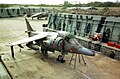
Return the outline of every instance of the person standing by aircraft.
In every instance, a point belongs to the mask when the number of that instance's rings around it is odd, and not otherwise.
[[[102,42],[107,43],[108,43],[110,35],[110,28],[107,28],[105,32],[103,34],[102,38]]]

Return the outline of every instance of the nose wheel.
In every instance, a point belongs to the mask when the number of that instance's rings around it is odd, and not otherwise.
[[[63,55],[59,55],[57,59],[56,60],[62,63],[65,63],[64,56]]]

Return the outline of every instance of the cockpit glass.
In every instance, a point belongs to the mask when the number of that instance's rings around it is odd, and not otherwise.
[[[76,44],[77,43],[73,40],[75,39],[69,39],[69,41],[68,42],[72,44]]]
[[[79,44],[77,40],[73,38],[74,39],[69,39],[68,43],[73,44],[80,45],[80,42]]]

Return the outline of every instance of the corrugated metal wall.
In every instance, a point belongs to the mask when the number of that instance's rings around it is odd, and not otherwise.
[[[40,8],[3,8],[5,9],[1,8],[0,9],[0,18],[12,17],[21,16],[26,15],[24,14],[31,15],[35,13],[46,11],[46,9]]]
[[[102,35],[104,31],[108,28],[110,28],[111,32],[110,41],[114,41],[115,42],[120,43],[120,18],[112,17],[99,16],[91,15],[84,15],[76,14],[60,13],[51,13],[50,15],[49,13],[48,26],[49,28],[55,30],[67,31],[73,34],[83,37],[87,38],[93,35],[94,32],[97,32],[101,34]]]

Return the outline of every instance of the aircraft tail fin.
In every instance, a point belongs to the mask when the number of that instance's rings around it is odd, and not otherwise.
[[[25,18],[27,29],[27,31],[34,31],[29,22],[26,18]]]
[[[27,19],[26,17],[25,19],[26,23],[27,31],[24,32],[28,33],[28,37],[30,37],[34,35],[32,32],[36,32],[35,31],[31,26],[28,20]]]

